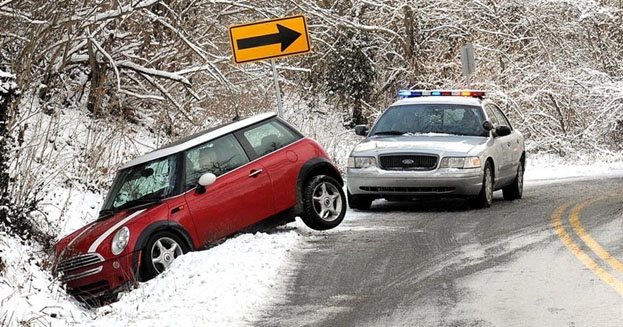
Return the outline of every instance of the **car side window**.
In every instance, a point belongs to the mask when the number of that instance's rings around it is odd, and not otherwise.
[[[298,140],[301,136],[296,135],[287,127],[277,121],[273,120],[252,128],[243,132],[243,136],[249,143],[257,155],[259,157],[263,156]]]
[[[507,126],[512,129],[512,127],[510,123],[506,117],[502,112],[497,106],[492,106],[493,108],[493,110],[498,119],[498,120],[501,124],[502,125]]]
[[[185,170],[186,174],[185,183],[185,189],[188,190],[196,186],[199,179],[204,173],[212,173],[218,177],[249,162],[249,160],[241,145],[233,135],[229,134],[227,135],[200,145],[185,152]]]
[[[489,119],[493,124],[494,127],[496,127],[500,126],[500,122],[494,111],[492,106],[490,105],[485,105],[485,110]]]

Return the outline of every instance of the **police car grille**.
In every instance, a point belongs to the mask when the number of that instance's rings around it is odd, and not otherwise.
[[[438,158],[436,156],[424,155],[393,155],[391,156],[381,156],[380,159],[381,168],[389,170],[432,170],[437,166],[437,162]]]

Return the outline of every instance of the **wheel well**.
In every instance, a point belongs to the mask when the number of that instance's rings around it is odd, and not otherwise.
[[[194,248],[193,244],[188,244],[190,243],[188,242],[192,240],[188,240],[186,235],[185,235],[177,229],[169,227],[160,231],[165,231],[170,232],[175,235],[183,241],[187,247],[188,251],[192,251],[195,249]],[[154,234],[153,232],[152,235]]]
[[[324,165],[321,165],[316,167],[309,171],[307,175],[305,176],[304,181],[302,184],[302,186],[306,185],[310,178],[311,178],[318,175],[326,175],[331,177],[337,180],[340,185],[340,186],[344,186],[344,183],[342,178],[340,174],[333,169],[332,167]]]
[[[494,183],[495,181],[495,164],[492,158],[490,157],[488,158],[487,158],[486,162],[489,162],[491,166],[491,172],[493,176],[492,176]]]

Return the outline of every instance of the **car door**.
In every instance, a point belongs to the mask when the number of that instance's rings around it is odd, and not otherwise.
[[[507,142],[508,149],[511,154],[511,174],[514,178],[514,173],[516,172],[518,164],[522,154],[521,147],[521,138],[518,132],[512,126],[509,120],[499,107],[493,104],[493,108],[501,124],[508,126],[511,129],[510,142],[511,143]]]
[[[275,207],[276,212],[280,212],[289,208],[296,204],[296,185],[300,164],[299,160],[295,147],[291,145],[304,137],[279,119],[273,119],[252,126],[235,134],[247,149],[258,158],[257,162],[264,166],[271,177]]]
[[[189,191],[184,195],[197,230],[197,235],[203,244],[228,235],[248,226],[251,222],[270,216],[274,211],[271,180],[269,175],[261,164],[257,162],[250,162],[249,157],[237,139],[231,133],[217,139],[210,141],[188,150],[184,152],[185,177],[184,188]],[[199,177],[208,172],[214,173],[217,177],[215,182],[207,187],[203,193],[196,188]]]
[[[512,154],[508,145],[512,140],[512,135],[502,136],[497,136],[493,132],[494,136],[490,141],[489,147],[494,155],[494,161],[497,167],[495,177],[496,185],[504,184],[511,177],[512,171]],[[489,120],[493,123],[494,128],[504,125],[496,114],[493,104],[486,104],[484,107]]]

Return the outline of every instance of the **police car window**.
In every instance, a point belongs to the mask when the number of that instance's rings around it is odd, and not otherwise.
[[[243,135],[254,150],[258,156],[262,156],[281,148],[299,139],[299,136],[294,134],[292,131],[277,121],[273,120],[250,129],[244,132]]]
[[[187,190],[196,186],[199,179],[202,175],[209,172],[215,174],[217,177],[224,174],[249,162],[248,158],[242,147],[233,135],[229,134],[215,140],[205,143],[185,152],[185,169],[186,173],[185,186]]]
[[[512,127],[509,121],[497,106],[493,106],[493,110],[498,119],[498,120],[501,124],[502,125],[507,126],[512,129]]]
[[[500,122],[493,110],[492,106],[490,105],[486,105],[485,108],[485,110],[490,121],[493,123],[494,127],[496,127],[500,126]]]

